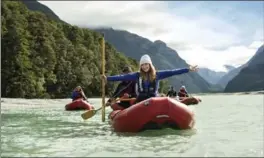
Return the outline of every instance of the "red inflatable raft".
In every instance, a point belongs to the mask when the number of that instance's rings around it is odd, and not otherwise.
[[[171,99],[167,97],[155,97],[141,102],[134,105],[124,110],[116,110],[110,113],[109,116],[110,122],[112,126],[116,132],[138,132],[149,129],[160,129],[164,127],[168,127],[178,129],[189,129],[193,127],[195,123],[193,111],[186,106],[185,104],[181,103],[174,99]]]
[[[199,103],[200,101],[201,103],[201,99],[197,97],[181,97],[180,100],[180,102],[185,104],[188,105],[194,105]]]
[[[121,105],[120,107],[118,103],[121,101],[116,102],[115,104],[111,104],[111,105],[112,110],[124,110],[125,108],[124,109]],[[134,99],[133,99],[129,101],[130,105],[133,105],[136,100]]]
[[[91,105],[91,104],[86,101],[82,99],[78,99],[70,103],[65,106],[65,110],[69,111],[76,110],[90,110],[95,108]]]

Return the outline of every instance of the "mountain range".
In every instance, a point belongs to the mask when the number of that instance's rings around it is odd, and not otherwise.
[[[235,67],[228,65],[224,65],[224,66],[226,69],[226,71],[216,71],[206,68],[200,68],[198,72],[199,75],[203,77],[206,81],[212,84],[218,84],[218,83],[221,78],[223,78],[224,75],[229,74],[227,73],[235,69]]]
[[[152,61],[156,68],[160,70],[163,69],[170,69],[188,67],[188,65],[185,60],[181,59],[177,52],[171,48],[166,45],[163,41],[157,40],[153,42],[136,34],[131,33],[127,31],[120,30],[116,30],[109,28],[102,28],[93,30],[104,33],[106,41],[113,45],[118,51],[123,52],[126,56],[130,57],[139,61],[140,57],[145,54],[150,54]],[[178,90],[182,84],[188,87],[189,91],[194,92],[208,92],[210,89],[210,84],[206,81],[197,73],[190,73],[181,75],[169,78],[170,84],[176,87]]]
[[[240,71],[229,81],[225,88],[225,92],[240,92],[255,91],[259,91],[264,90],[264,45],[262,45],[257,51],[253,57],[245,64],[239,68]]]
[[[106,41],[108,42],[116,48],[116,50],[138,61],[143,54],[148,54],[152,57],[153,62],[157,69],[171,69],[176,68],[187,67],[188,65],[185,60],[184,60],[178,55],[177,51],[167,46],[165,42],[157,40],[153,42],[145,38],[133,33],[123,30],[115,30],[110,27],[108,28],[97,28],[92,30],[99,32],[104,33]],[[225,88],[229,81],[239,74],[240,72],[247,64],[235,68],[229,65],[226,65],[227,72],[216,72],[212,70],[205,68],[201,68],[198,73],[190,73],[169,78],[170,84],[176,87],[177,90],[183,83],[187,87],[190,92],[200,92],[221,91],[221,87]],[[30,10],[39,11],[49,16],[54,19],[61,20],[53,11],[44,5],[36,1],[29,1],[21,0]],[[252,64],[257,60],[252,58]]]

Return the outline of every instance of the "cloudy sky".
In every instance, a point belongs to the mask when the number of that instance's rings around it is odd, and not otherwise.
[[[194,1],[185,2],[175,1],[134,1],[97,1],[39,1],[46,5],[51,9],[63,20],[71,24],[90,27],[111,27],[115,29],[120,29],[128,31],[150,39],[151,41],[160,40],[166,42],[168,46],[176,50],[180,56],[190,64],[197,64],[201,67],[206,67],[218,71],[224,70],[223,65],[229,65],[238,66],[244,63],[252,57],[256,51],[263,43],[264,11],[263,12],[264,2],[258,1],[253,2],[245,1],[235,1],[231,2],[225,1],[206,2]]]

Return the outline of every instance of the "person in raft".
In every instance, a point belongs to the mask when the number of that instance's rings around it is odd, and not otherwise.
[[[177,69],[169,70],[156,71],[156,70],[152,63],[151,59],[149,55],[146,54],[141,57],[140,62],[140,67],[139,72],[131,73],[122,75],[110,76],[106,77],[105,75],[102,75],[103,79],[105,79],[105,81],[135,81],[138,83],[136,84],[137,96],[136,103],[140,102],[149,98],[158,96],[159,83],[159,79],[160,80],[176,75],[187,73],[190,71],[197,71],[197,66],[191,66],[188,68]]]
[[[189,97],[188,93],[184,85],[180,88],[180,89],[178,93],[178,95],[180,98],[183,97]]]
[[[167,96],[172,97],[176,97],[177,96],[177,92],[175,91],[173,86],[171,86],[169,92],[168,90]]]
[[[106,106],[110,106],[112,101],[116,99],[117,98],[135,98],[136,96],[136,91],[135,86],[136,82],[134,81],[122,81],[117,87],[114,93],[113,94],[114,98],[111,98],[107,101]],[[120,101],[122,102],[118,103],[120,107],[127,108],[130,106],[130,101]],[[132,70],[130,66],[125,66],[122,72],[123,72],[124,75],[132,72]]]
[[[71,99],[73,100],[71,101],[74,101],[81,98],[87,101],[88,101],[87,97],[85,95],[81,86],[77,86],[72,93]]]

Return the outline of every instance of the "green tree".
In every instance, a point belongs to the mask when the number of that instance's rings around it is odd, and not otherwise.
[[[2,57],[1,59],[2,65],[1,69],[2,73],[2,84],[1,89],[2,93],[2,97],[42,98],[62,98],[69,97],[71,92],[75,86],[80,85],[83,87],[87,96],[100,96],[101,90],[101,47],[100,40],[102,36],[100,33],[70,25],[60,21],[55,21],[42,13],[28,10],[23,3],[16,1],[1,1],[2,16],[1,14],[2,22],[1,34],[2,40]],[[134,69],[137,65],[137,62],[130,58],[126,57],[120,53],[107,42],[105,45],[107,75],[119,74],[124,65],[131,65]],[[108,83],[106,94],[112,94],[116,83]]]

